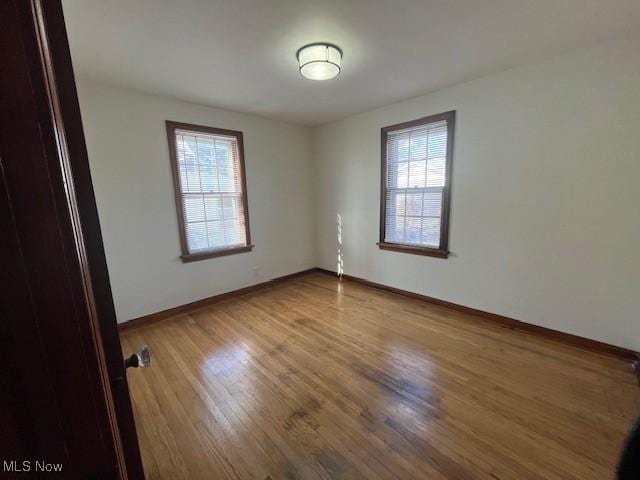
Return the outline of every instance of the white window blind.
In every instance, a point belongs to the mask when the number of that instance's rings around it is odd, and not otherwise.
[[[384,232],[384,243],[440,249],[444,248],[442,242],[443,217],[446,200],[445,195],[447,177],[448,133],[448,121],[447,119],[386,132],[386,154]]]
[[[220,135],[177,128],[175,132],[175,142],[177,158],[180,193],[182,203],[184,224],[184,233],[189,254],[238,247],[247,245],[247,234],[242,175],[238,139],[234,136]]]

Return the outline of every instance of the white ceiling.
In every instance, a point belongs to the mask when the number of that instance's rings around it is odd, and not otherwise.
[[[640,30],[640,0],[222,0],[63,0],[74,64],[77,73],[103,82],[195,102],[310,125],[319,124],[491,73],[551,56]],[[298,74],[295,53],[300,46],[319,40],[337,44],[344,50],[343,71],[335,80],[315,83]]]

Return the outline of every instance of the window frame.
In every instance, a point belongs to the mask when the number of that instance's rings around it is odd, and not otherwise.
[[[229,255],[237,254],[251,251],[254,246],[251,241],[249,220],[248,201],[246,182],[246,174],[244,158],[243,131],[239,131],[166,120],[166,127],[176,206],[180,238],[181,252],[180,257],[183,263]],[[209,249],[194,253],[189,252],[186,231],[186,227],[183,200],[183,193],[181,189],[175,130],[187,130],[196,133],[205,133],[235,137],[238,145],[239,168],[241,179],[243,209],[244,213],[244,222],[246,238],[246,245],[235,247],[225,247],[214,249]]]
[[[456,110],[441,113],[424,117],[414,120],[388,126],[381,128],[381,139],[380,222],[379,242],[377,244],[381,250],[386,250],[434,257],[446,259],[450,253],[448,249],[452,168]],[[387,145],[389,132],[421,126],[442,121],[447,121],[447,145],[445,165],[445,183],[443,190],[440,231],[440,239],[438,248],[409,244],[385,242],[386,223],[387,171]]]

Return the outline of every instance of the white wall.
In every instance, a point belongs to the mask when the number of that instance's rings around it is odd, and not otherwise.
[[[311,189],[311,134],[309,129],[253,116],[220,110],[105,86],[80,78],[78,89],[90,163],[117,315],[120,322],[315,266],[314,251],[314,210]],[[243,131],[251,234],[255,247],[252,252],[204,260],[185,264],[181,262],[178,227],[165,126],[166,119]]]
[[[335,270],[339,248],[346,273],[363,278],[605,342],[640,350],[640,77],[640,41],[626,40],[508,71],[344,119],[314,130],[253,116],[195,105],[79,80],[80,103],[118,318],[119,322],[315,266]],[[380,127],[452,109],[457,110],[449,260],[377,250],[379,219]],[[180,260],[179,238],[164,122],[168,119],[244,131],[251,233],[255,246],[254,252],[184,264]],[[342,217],[342,245],[338,245],[337,214]]]
[[[497,74],[342,120],[316,129],[314,137],[318,248],[317,264],[336,271],[338,248],[342,250],[345,273],[543,326],[635,349],[640,349],[640,59],[640,41],[626,40]],[[450,232],[450,258],[446,260],[378,250],[377,246],[379,219],[380,127],[453,109],[457,110]],[[342,247],[338,242],[336,215],[342,216]]]

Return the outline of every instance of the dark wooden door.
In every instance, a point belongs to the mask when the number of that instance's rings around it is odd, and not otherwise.
[[[0,253],[0,478],[10,477],[20,469],[41,478],[39,468],[61,468],[63,478],[143,478],[139,452],[88,163],[60,0],[0,0]]]

